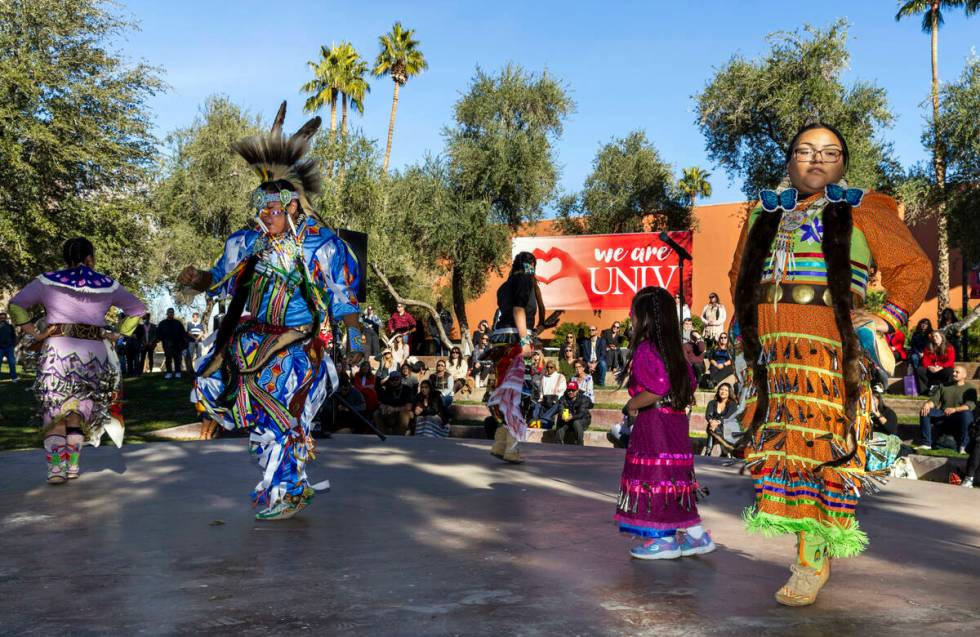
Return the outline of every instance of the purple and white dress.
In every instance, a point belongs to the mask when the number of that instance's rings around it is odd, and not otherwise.
[[[622,475],[615,519],[622,532],[646,538],[673,536],[676,531],[700,524],[696,500],[701,490],[695,477],[692,446],[690,441],[688,415],[670,407],[656,405],[640,411],[632,429]],[[670,381],[663,359],[652,344],[645,342],[638,346],[632,362],[628,391],[631,397],[646,391],[661,396],[670,394]],[[688,366],[693,387],[695,377]]]
[[[64,336],[52,336],[44,341],[38,360],[34,391],[41,408],[42,432],[46,433],[62,419],[74,412],[80,415],[87,444],[99,445],[118,380],[118,368],[110,360],[110,350],[105,341]],[[10,314],[19,325],[30,320],[29,308],[43,305],[48,325],[59,324],[87,326],[100,330],[106,323],[106,314],[110,307],[117,307],[132,319],[123,322],[127,327],[116,328],[122,333],[131,332],[146,309],[143,303],[116,281],[85,266],[43,274],[37,277],[10,300]]]

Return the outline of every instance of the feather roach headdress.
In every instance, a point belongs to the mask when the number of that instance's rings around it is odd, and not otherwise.
[[[282,101],[270,132],[266,134],[250,136],[232,145],[232,149],[245,159],[261,181],[261,187],[272,183],[285,181],[290,185],[289,189],[296,193],[301,207],[306,214],[312,214],[312,207],[307,199],[309,195],[319,193],[321,188],[321,178],[316,159],[304,159],[309,147],[309,140],[321,126],[321,118],[317,116],[307,122],[295,133],[289,137],[282,133],[282,128],[286,111],[286,101]]]

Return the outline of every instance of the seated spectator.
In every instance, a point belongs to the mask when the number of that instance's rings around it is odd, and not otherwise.
[[[358,390],[353,387],[350,378],[345,374],[340,377],[338,389],[322,407],[318,415],[319,430],[324,433],[347,431],[360,434],[367,433],[367,428],[363,420],[367,415],[365,398]]]
[[[382,432],[398,435],[404,435],[409,431],[414,415],[415,391],[403,384],[401,373],[393,370],[384,384],[379,394],[379,406],[374,415],[374,423]]]
[[[682,328],[681,332],[682,342],[690,339],[690,335],[694,328],[692,319],[686,318],[682,323]]]
[[[443,401],[443,405],[446,409],[452,404],[454,391],[454,379],[447,369],[447,364],[445,360],[439,359],[436,364],[436,371],[430,375],[428,381],[430,385],[430,389],[440,396]]]
[[[573,380],[567,384],[566,391],[559,400],[556,416],[556,433],[555,441],[560,444],[569,444],[584,445],[584,433],[588,428],[591,422],[591,410],[593,403],[580,389],[578,383]]]
[[[725,330],[725,325],[727,321],[727,311],[724,305],[720,303],[717,293],[711,292],[708,296],[708,302],[704,307],[700,316],[704,326],[704,340],[713,346],[717,339]]]
[[[445,408],[442,400],[429,381],[422,381],[419,386],[419,392],[413,410],[415,417],[415,421],[413,426],[414,434],[418,436],[446,438],[449,433]]]
[[[372,371],[369,362],[363,361],[360,366],[358,372],[354,374],[353,381],[353,386],[361,393],[365,400],[367,417],[371,417],[378,407],[377,384],[377,377]]]
[[[550,409],[566,391],[567,381],[564,375],[558,373],[556,362],[548,361],[545,366],[545,372],[542,376],[541,381],[541,404],[546,409]]]
[[[953,347],[956,361],[960,359],[961,343],[960,332],[952,329],[952,325],[958,321],[954,309],[947,307],[941,311],[937,328],[941,331],[946,338],[948,344]]]
[[[921,364],[921,360],[926,348],[928,347],[930,335],[933,330],[931,320],[927,318],[923,318],[917,324],[914,330],[910,332],[908,360],[912,368],[913,373],[917,374],[917,370]]]
[[[391,342],[391,347],[392,359],[397,367],[400,367],[409,357],[409,349],[408,342],[403,340],[402,338],[395,337]]]
[[[908,356],[905,346],[905,338],[904,333],[900,330],[895,331],[885,335],[885,338],[888,345],[894,356],[896,363],[906,361]]]
[[[936,435],[948,430],[955,437],[959,452],[964,454],[969,440],[970,428],[974,421],[973,411],[977,403],[977,391],[966,383],[966,369],[958,364],[953,370],[953,383],[938,386],[932,393],[929,400],[924,403],[920,411],[921,448],[936,448]]]
[[[971,488],[980,474],[980,427],[975,423],[973,429],[971,443],[969,446],[969,456],[967,461],[966,472],[961,483],[961,487]]]
[[[589,373],[593,378],[595,384],[601,387],[605,385],[606,367],[606,360],[605,353],[607,349],[607,345],[604,339],[598,335],[598,331],[596,326],[589,326],[589,336],[578,344],[581,357],[586,363]]]
[[[930,333],[929,342],[922,356],[921,364],[916,371],[920,395],[931,394],[936,386],[951,383],[953,375],[953,368],[955,364],[955,352],[953,347],[948,344],[942,331],[934,330]]]
[[[706,357],[707,367],[707,385],[708,389],[717,387],[720,383],[725,382],[733,383],[737,381],[735,374],[734,358],[729,348],[729,338],[727,333],[722,333],[718,338],[716,345],[711,350]]]
[[[577,359],[574,364],[575,374],[570,381],[575,381],[579,392],[584,393],[593,404],[595,401],[593,379],[586,371],[586,365],[583,360]]]
[[[472,393],[475,385],[473,379],[469,377],[469,365],[462,356],[460,347],[454,346],[450,351],[449,358],[447,362],[447,370],[454,380],[453,394],[462,392]]]
[[[696,386],[700,386],[701,381],[705,373],[705,358],[706,344],[697,331],[693,330],[690,335],[690,339],[683,342],[683,349],[686,360],[693,368],[695,375]]]
[[[387,379],[391,371],[394,371],[398,369],[399,365],[394,361],[391,349],[384,349],[378,358],[379,362],[376,372],[376,377],[381,385],[382,385]]]
[[[478,325],[478,329],[473,332],[472,341],[474,347],[477,347],[480,343],[484,335],[489,339],[491,332],[489,324],[487,320],[481,320]]]
[[[559,352],[559,359],[564,359],[567,351],[572,351],[571,358],[573,360],[579,357],[579,346],[576,340],[574,332],[569,332],[565,334],[565,340],[560,347]]]
[[[476,345],[471,358],[470,368],[471,368],[476,387],[485,387],[487,383],[487,379],[490,373],[493,369],[493,362],[489,360],[481,360],[490,349],[490,342],[488,334],[483,334]]]
[[[410,388],[413,393],[417,393],[420,380],[419,376],[415,372],[415,370],[411,364],[406,362],[401,365],[399,370],[401,374],[402,384]]]
[[[702,455],[710,455],[715,443],[722,440],[729,441],[725,434],[731,435],[738,427],[735,417],[738,406],[738,400],[734,395],[732,385],[726,382],[718,385],[713,399],[709,401],[705,413],[707,441]]]
[[[626,337],[621,332],[621,325],[619,321],[613,323],[610,329],[603,331],[603,337],[607,345],[606,358],[607,370],[615,374],[621,369],[624,363],[625,359],[623,347]]]
[[[574,349],[568,348],[563,351],[559,357],[558,370],[568,380],[575,376],[575,362]]]

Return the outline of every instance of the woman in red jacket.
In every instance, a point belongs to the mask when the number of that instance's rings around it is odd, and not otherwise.
[[[917,369],[918,387],[921,394],[928,394],[932,386],[946,384],[952,382],[952,373],[955,362],[955,352],[953,347],[947,343],[945,336],[940,330],[933,330],[930,335],[929,344],[924,351],[921,364]]]

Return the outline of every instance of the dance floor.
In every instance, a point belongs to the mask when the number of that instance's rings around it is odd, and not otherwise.
[[[619,535],[611,520],[623,452],[615,449],[527,445],[525,466],[507,466],[488,456],[488,441],[399,438],[383,443],[373,437],[348,435],[322,441],[310,479],[331,481],[331,491],[318,495],[311,508],[288,522],[255,522],[247,494],[260,477],[240,438],[203,443],[164,443],[84,450],[82,478],[58,487],[44,485],[40,451],[0,452],[0,634],[209,634],[259,635],[305,630],[318,635],[657,635],[844,636],[977,634],[980,629],[980,490],[894,479],[880,495],[862,499],[860,520],[872,541],[861,558],[835,561],[832,578],[815,606],[794,610],[777,605],[771,595],[785,581],[794,550],[791,537],[769,539],[745,534],[739,515],[752,496],[750,480],[714,459],[698,463],[699,477],[712,491],[701,513],[720,548],[708,556],[646,563],[628,558],[629,538]]]

